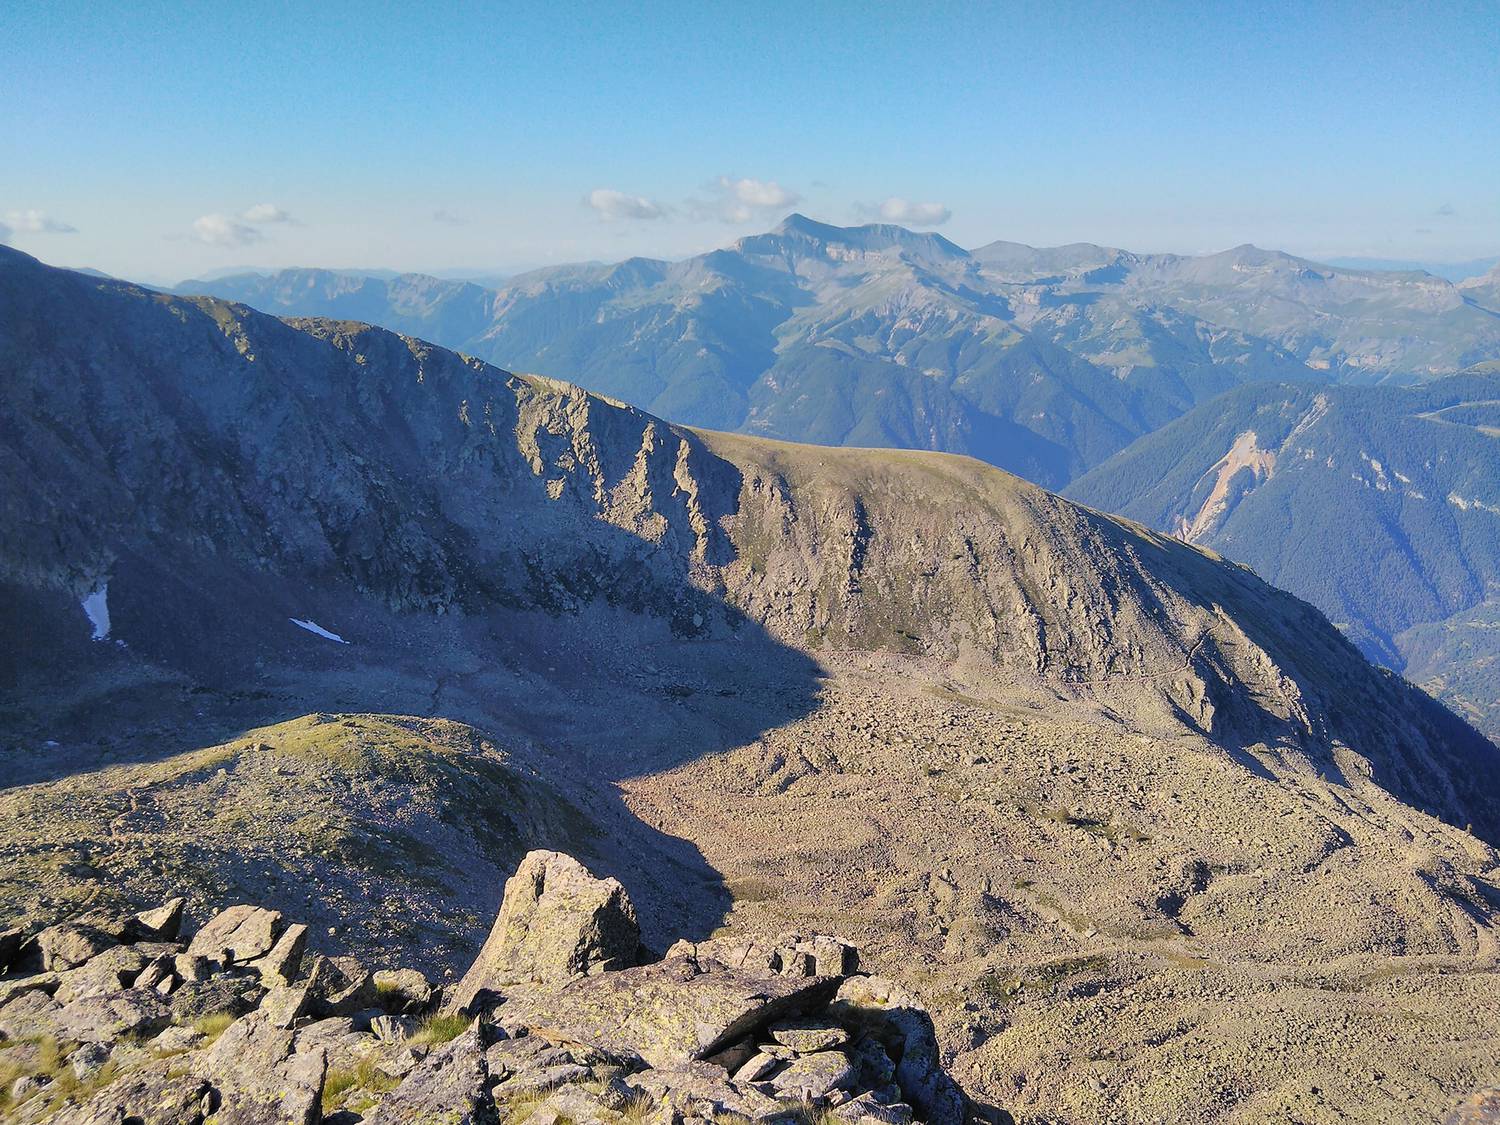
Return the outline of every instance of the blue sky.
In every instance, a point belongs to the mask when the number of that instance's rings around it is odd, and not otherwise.
[[[56,4],[33,0],[0,10],[0,236],[46,260],[168,280],[238,264],[507,270],[561,260],[686,255],[772,225],[793,208],[841,224],[884,214],[928,225],[965,246],[1002,238],[1041,244],[1088,240],[1144,250],[1209,251],[1248,241],[1314,256],[1359,255],[1452,260],[1500,253],[1500,1],[1414,6],[1375,4],[573,4]]]

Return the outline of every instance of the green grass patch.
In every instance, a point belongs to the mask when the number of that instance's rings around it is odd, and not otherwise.
[[[428,1017],[411,1037],[413,1043],[428,1045],[439,1045],[451,1041],[467,1030],[471,1022],[468,1017],[457,1014],[438,1013]]]

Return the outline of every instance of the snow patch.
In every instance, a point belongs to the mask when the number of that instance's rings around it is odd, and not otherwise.
[[[81,606],[92,627],[92,640],[101,641],[108,638],[111,627],[107,601],[107,582],[81,600]]]
[[[309,632],[341,644],[350,643],[340,636],[326,629],[309,619],[305,620],[292,618],[291,623]]]

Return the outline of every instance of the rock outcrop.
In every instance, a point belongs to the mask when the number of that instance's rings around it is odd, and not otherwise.
[[[594,879],[574,858],[556,852],[534,851],[526,856],[514,876],[507,881],[502,905],[491,932],[472,967],[454,991],[454,1005],[469,1006],[481,990],[502,991],[507,985],[524,982],[560,984],[577,975],[634,963],[640,948],[640,930],[633,907],[618,881]]]
[[[373,971],[351,957],[306,954],[307,929],[259,907],[240,903],[218,913],[184,941],[177,939],[181,901],[130,919],[95,913],[10,939],[7,946],[22,972],[0,978],[0,1041],[15,1042],[0,1058],[0,1110],[26,1125],[315,1125],[324,1120],[402,1125],[439,1121],[474,1125],[645,1122],[669,1125],[727,1117],[791,1124],[821,1112],[849,1125],[963,1125],[969,1107],[942,1067],[929,1016],[895,983],[857,973],[858,951],[834,937],[784,934],[773,939],[679,943],[661,960],[642,965],[635,911],[622,886],[558,852],[534,851],[511,878],[490,939],[448,1002],[420,972],[403,968]]]

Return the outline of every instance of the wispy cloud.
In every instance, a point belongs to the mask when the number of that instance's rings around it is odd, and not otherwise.
[[[937,226],[946,222],[953,216],[950,208],[938,202],[913,202],[900,197],[890,197],[877,206],[859,208],[866,217],[878,218],[886,222],[915,226]]]
[[[57,219],[40,210],[30,209],[9,211],[5,217],[5,226],[15,233],[76,233],[76,227]]]
[[[1451,204],[1444,204],[1436,209],[1435,215],[1441,217],[1454,217],[1457,213],[1455,209]]]
[[[9,242],[11,235],[11,228],[5,223],[0,221],[0,244],[4,244]]]
[[[247,208],[240,217],[246,222],[259,225],[270,224],[296,224],[296,220],[287,212],[273,203],[260,203]]]
[[[596,188],[585,197],[585,203],[606,221],[634,220],[656,220],[664,217],[667,212],[664,206],[648,198],[607,188]]]
[[[227,247],[243,246],[262,240],[265,236],[257,227],[219,213],[211,213],[199,217],[192,223],[192,239],[208,246]]]
[[[690,207],[698,217],[713,217],[730,224],[742,224],[777,217],[801,201],[800,194],[773,181],[721,175],[708,185],[709,198],[690,201]]]
[[[468,219],[445,208],[440,208],[432,213],[432,221],[451,226],[463,226],[468,224]]]

